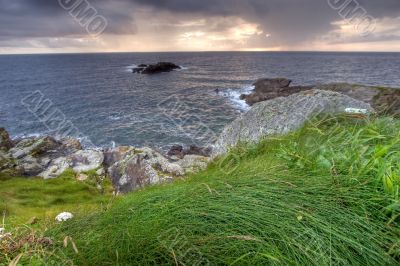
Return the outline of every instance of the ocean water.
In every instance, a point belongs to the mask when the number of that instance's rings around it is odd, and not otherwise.
[[[293,84],[304,85],[333,82],[346,82],[395,87],[400,87],[400,53],[311,53],[303,52],[281,53],[265,52],[255,53],[233,52],[215,52],[213,53],[130,53],[108,54],[18,55],[0,55],[0,127],[5,127],[14,137],[49,134],[56,134],[55,125],[60,125],[66,120],[74,130],[70,134],[76,137],[76,130],[85,142],[100,147],[126,145],[143,146],[147,145],[164,149],[173,144],[192,144],[203,145],[208,143],[220,133],[225,125],[249,108],[239,98],[240,94],[252,90],[251,83],[260,78],[286,77],[293,80]],[[142,63],[155,63],[160,61],[170,61],[183,66],[182,70],[150,76],[131,73],[130,68]],[[32,109],[33,99],[28,97],[36,92],[43,98],[37,102],[44,103],[37,111]],[[62,121],[51,121],[51,111],[57,111],[58,117],[62,114]],[[32,104],[27,106],[27,99],[32,100]]]

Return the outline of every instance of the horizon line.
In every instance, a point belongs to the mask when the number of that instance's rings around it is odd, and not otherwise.
[[[40,52],[34,53],[36,52],[28,53],[0,53],[0,56],[13,55],[65,55],[72,54],[70,55],[77,54],[117,54],[140,53],[400,53],[400,51],[355,51],[347,50],[343,51],[331,50],[333,51],[327,50],[292,50],[270,51],[260,51],[238,50],[215,50],[211,51],[113,51],[83,52]]]

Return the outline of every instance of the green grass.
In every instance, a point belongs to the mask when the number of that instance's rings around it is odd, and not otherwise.
[[[258,145],[238,147],[227,156],[214,163],[206,170],[184,181],[148,188],[121,198],[109,209],[82,217],[54,228],[47,234],[60,243],[68,235],[76,245],[77,250],[59,244],[53,252],[67,263],[82,265],[189,265],[210,263],[214,265],[394,265],[399,263],[400,247],[398,190],[400,165],[399,121],[387,118],[368,121],[337,118],[316,122],[289,136],[264,141]]]
[[[389,118],[381,118],[370,121],[345,118],[330,118],[322,120],[316,120],[297,132],[284,137],[268,139],[257,145],[241,145],[225,157],[211,164],[208,169],[186,179],[169,184],[151,187],[119,198],[111,206],[52,227],[44,234],[55,241],[55,245],[48,248],[39,248],[33,253],[22,251],[20,261],[28,265],[203,265],[209,263],[213,265],[398,265],[400,261],[399,199],[398,195],[400,180],[400,121]]]
[[[56,215],[63,211],[82,213],[86,213],[89,209],[96,209],[103,204],[107,204],[110,198],[109,190],[103,194],[94,186],[92,181],[80,182],[75,180],[75,174],[68,170],[57,179],[45,180],[38,178],[14,177],[7,177],[3,175],[0,181],[0,211],[2,220],[0,223],[0,227],[6,227],[6,229],[11,229],[26,224],[31,218],[35,217],[39,219],[38,227],[53,223]]]

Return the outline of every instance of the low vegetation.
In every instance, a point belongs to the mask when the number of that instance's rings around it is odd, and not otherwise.
[[[213,163],[208,169],[186,179],[169,184],[152,187],[121,197],[110,206],[52,227],[42,235],[45,240],[50,239],[52,244],[33,255],[24,253],[17,259],[21,262],[43,264],[57,263],[83,265],[196,265],[296,265],[394,265],[400,263],[400,203],[399,199],[400,169],[400,121],[390,118],[365,119],[336,117],[315,120],[297,132],[287,136],[268,139],[256,145],[239,146],[225,157]]]

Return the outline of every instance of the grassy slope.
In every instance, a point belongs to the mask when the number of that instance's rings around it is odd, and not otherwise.
[[[399,204],[398,197],[400,150],[399,122],[387,118],[369,122],[335,119],[308,126],[295,134],[278,139],[267,140],[257,146],[238,148],[227,157],[212,165],[206,170],[186,180],[166,185],[149,188],[123,197],[109,209],[64,224],[53,229],[49,235],[60,241],[69,235],[76,244],[80,253],[74,252],[70,245],[66,248],[59,246],[56,250],[56,255],[79,265],[190,265],[207,263],[229,265],[390,265],[398,263],[400,242],[398,222]]]
[[[8,231],[16,227],[22,226],[34,217],[39,219],[38,227],[42,227],[54,223],[54,219],[57,214],[63,211],[69,211],[75,213],[87,213],[89,210],[98,209],[100,205],[107,204],[110,198],[110,193],[102,194],[90,181],[86,182],[80,182],[75,180],[75,176],[71,171],[66,171],[59,179],[45,180],[38,178],[11,178],[4,175],[0,177],[0,210],[2,219],[0,227],[5,227]]]

